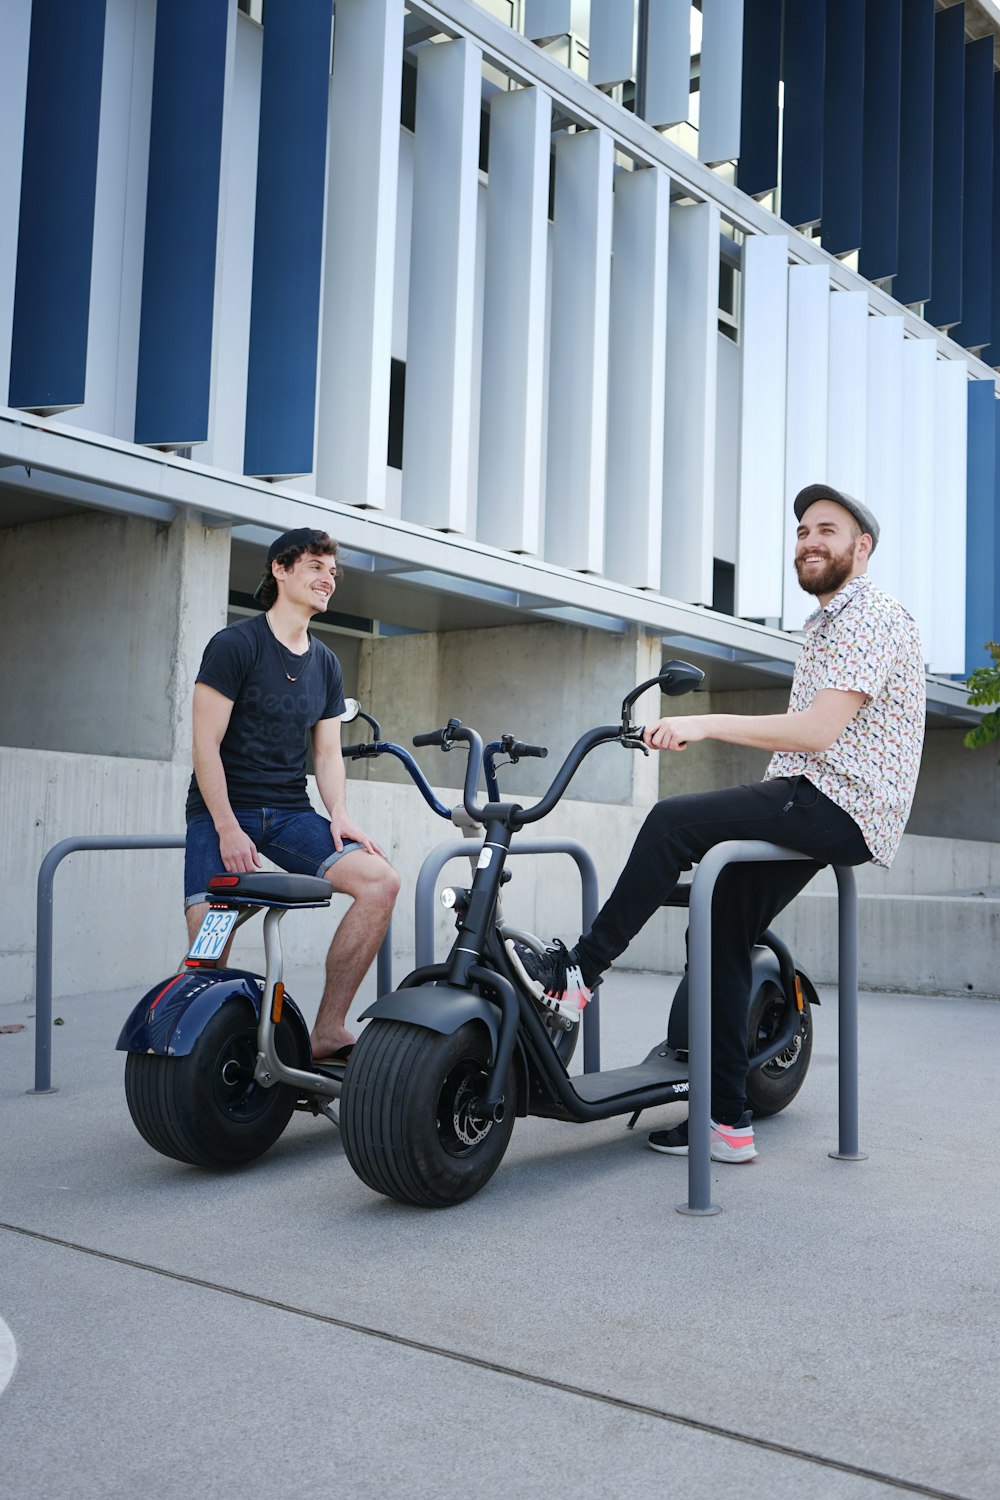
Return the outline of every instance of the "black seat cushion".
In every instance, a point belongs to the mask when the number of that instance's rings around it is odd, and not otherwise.
[[[238,897],[251,900],[262,905],[276,904],[281,905],[311,904],[330,901],[332,890],[329,882],[320,877],[282,873],[250,873],[237,876],[223,875],[211,877],[208,883],[210,895],[221,898]]]

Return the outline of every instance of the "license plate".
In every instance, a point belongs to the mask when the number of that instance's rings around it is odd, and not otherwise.
[[[221,954],[238,919],[239,912],[235,910],[210,910],[205,917],[187,956],[194,959],[217,959]]]

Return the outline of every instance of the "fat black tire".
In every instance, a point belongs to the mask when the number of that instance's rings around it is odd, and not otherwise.
[[[340,1109],[341,1134],[346,1154],[356,1174],[372,1189],[398,1201],[431,1208],[452,1206],[474,1196],[493,1175],[504,1155],[513,1129],[517,1101],[513,1066],[504,1085],[505,1113],[501,1121],[479,1121],[468,1111],[468,1104],[485,1086],[491,1062],[492,1043],[485,1023],[469,1021],[447,1036],[410,1023],[374,1019],[362,1030],[345,1072]]]
[[[811,1007],[804,996],[800,1028],[788,1049],[760,1067],[751,1067],[747,1082],[747,1099],[754,1116],[760,1118],[778,1113],[792,1101],[804,1083],[811,1056],[813,1032]],[[752,997],[748,1027],[748,1048],[751,1059],[779,1035],[785,1024],[788,1001],[782,988],[772,980],[766,980]]]
[[[134,1124],[148,1144],[165,1156],[197,1166],[221,1168],[243,1165],[265,1153],[284,1131],[295,1106],[296,1092],[281,1083],[266,1089],[252,1078],[257,1054],[257,1015],[249,999],[234,997],[227,1000],[206,1024],[189,1054],[175,1057],[129,1052],[125,1068],[125,1095]],[[302,1065],[301,1048],[287,1019],[276,1029],[278,1055],[293,1065]]]

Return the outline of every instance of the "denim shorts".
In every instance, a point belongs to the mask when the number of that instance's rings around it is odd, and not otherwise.
[[[357,841],[344,840],[341,851],[335,848],[328,821],[312,810],[256,807],[232,809],[240,825],[253,841],[259,853],[289,873],[323,876],[343,856],[363,848]],[[186,835],[184,887],[186,908],[209,900],[207,885],[210,876],[224,873],[219,838],[210,815],[202,812],[188,819]]]

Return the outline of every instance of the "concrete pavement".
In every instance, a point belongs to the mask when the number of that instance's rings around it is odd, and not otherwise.
[[[282,1499],[319,1487],[360,1496],[523,1495],[603,1500],[658,1486],[693,1500],[721,1496],[866,1500],[898,1493],[989,1500],[1000,1494],[998,1309],[1000,1202],[989,1124],[1000,1081],[1000,1005],[991,1001],[879,995],[862,996],[861,1144],[871,1159],[855,1165],[830,1160],[836,1141],[836,995],[824,990],[809,1081],[788,1112],[758,1125],[759,1162],[743,1167],[712,1165],[717,1218],[692,1220],[674,1212],[686,1195],[686,1162],[647,1151],[643,1133],[678,1113],[652,1111],[631,1134],[620,1119],[584,1127],[518,1119],[504,1164],[477,1199],[445,1212],[412,1210],[374,1195],[353,1175],[330,1124],[297,1115],[270,1155],[235,1175],[198,1171],[156,1156],[134,1131],[125,1103],[115,1037],[135,995],[108,994],[58,1001],[53,1096],[31,1097],[33,1039],[27,1006],[3,1006],[3,1020],[29,1021],[27,1032],[0,1036],[0,1312],[17,1342],[18,1364],[0,1400],[0,1492],[17,1500],[233,1493]],[[654,975],[612,974],[603,992],[605,1064],[634,1061],[661,1035],[670,983]],[[292,994],[317,993],[317,973],[289,974]]]

